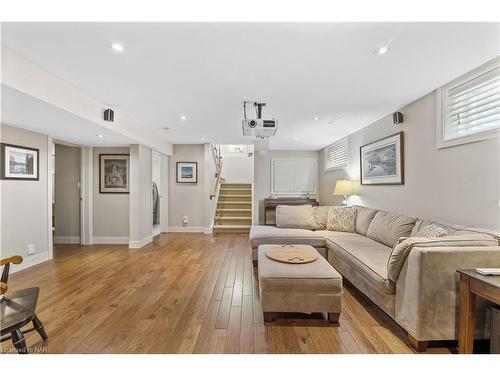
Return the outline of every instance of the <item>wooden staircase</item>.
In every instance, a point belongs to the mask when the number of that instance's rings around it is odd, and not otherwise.
[[[252,184],[222,183],[220,189],[213,229],[213,234],[230,233],[249,233],[252,222]]]

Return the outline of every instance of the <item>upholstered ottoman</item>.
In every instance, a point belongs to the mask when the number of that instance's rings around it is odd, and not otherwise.
[[[279,262],[271,259],[265,254],[268,249],[278,245],[259,245],[258,250],[258,270],[260,299],[265,321],[272,321],[278,312],[328,313],[328,320],[333,323],[338,323],[342,307],[342,276],[321,256],[311,263],[299,264],[291,264]],[[309,247],[315,251],[312,247],[305,245],[298,245],[302,247]]]

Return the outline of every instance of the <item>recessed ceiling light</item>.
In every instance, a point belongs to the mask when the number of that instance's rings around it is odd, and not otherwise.
[[[117,42],[112,42],[110,45],[110,46],[114,51],[119,52],[124,52],[125,48],[126,47],[122,46],[124,45]]]
[[[313,120],[317,121],[321,118],[318,117],[313,117]]]
[[[387,46],[383,46],[379,48],[374,52],[378,55],[383,55],[389,52],[389,48]]]
[[[185,115],[181,115],[180,118],[182,120],[186,120],[187,117]]]
[[[102,138],[105,137],[101,134],[100,134],[95,135],[99,138]]]
[[[294,141],[298,141],[298,137],[294,137],[293,139]]]
[[[205,137],[201,137],[201,141],[205,141]]]

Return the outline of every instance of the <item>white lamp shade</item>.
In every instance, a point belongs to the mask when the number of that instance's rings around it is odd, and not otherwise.
[[[333,195],[353,195],[357,194],[357,186],[355,182],[351,180],[338,180],[336,183]]]

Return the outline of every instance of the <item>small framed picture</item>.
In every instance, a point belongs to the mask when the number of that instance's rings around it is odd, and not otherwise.
[[[177,183],[197,183],[198,175],[197,166],[197,162],[177,162],[176,165],[177,166],[176,173],[176,179]]]
[[[383,138],[360,147],[360,153],[361,185],[397,185],[404,184],[404,155],[403,132],[399,132],[390,136]]]
[[[100,161],[99,166],[99,179],[100,193],[122,193],[129,194],[129,175],[130,171],[129,168],[130,162],[128,154],[100,154],[99,157]]]
[[[4,143],[0,143],[0,162],[1,166],[0,175],[0,179],[9,180],[39,180],[39,149]]]

